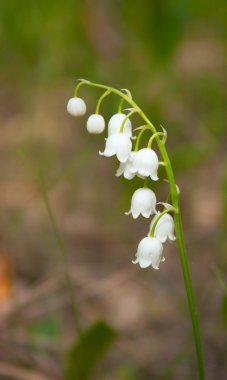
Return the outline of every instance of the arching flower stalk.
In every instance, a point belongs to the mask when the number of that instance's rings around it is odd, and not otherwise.
[[[126,214],[132,214],[132,218],[137,218],[141,215],[146,218],[150,218],[151,215],[155,214],[150,224],[149,230],[149,234],[140,241],[136,254],[136,258],[132,263],[137,264],[142,268],[146,268],[150,266],[155,269],[159,269],[160,263],[164,261],[163,252],[163,244],[168,240],[172,241],[177,240],[188,303],[192,324],[200,380],[204,380],[205,378],[199,328],[189,269],[183,234],[179,197],[179,189],[176,184],[172,167],[165,145],[167,137],[167,133],[163,126],[161,131],[157,131],[153,124],[135,102],[130,92],[126,89],[120,90],[104,85],[99,84],[84,80],[80,80],[75,89],[74,97],[69,100],[67,108],[68,112],[74,116],[78,116],[83,115],[86,111],[86,105],[84,101],[77,96],[79,88],[84,85],[101,89],[104,91],[98,101],[95,114],[90,116],[87,123],[87,131],[93,134],[104,132],[105,126],[105,120],[99,113],[100,106],[103,100],[107,95],[112,94],[119,97],[119,107],[111,117],[108,124],[108,131],[104,151],[99,153],[107,157],[115,155],[120,162],[120,165],[115,176],[123,175],[126,179],[130,180],[137,176],[141,178],[144,182],[144,186],[136,190],[132,197],[130,211]],[[156,196],[152,190],[148,188],[148,181],[158,181],[158,169],[161,164],[165,167],[166,177],[170,190],[169,203],[161,202],[157,203]],[[139,131],[134,144],[132,134],[132,123],[130,119],[136,113],[141,119],[143,123],[143,127],[135,128],[134,132]],[[139,148],[140,140],[142,135],[146,130],[150,133],[147,146]],[[156,210],[157,205],[161,204],[165,207],[162,212]],[[155,141],[158,149],[157,152],[151,147]],[[122,111],[123,102],[129,107]],[[174,230],[176,234],[175,238]]]

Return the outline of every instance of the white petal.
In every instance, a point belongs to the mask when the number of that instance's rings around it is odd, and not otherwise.
[[[159,176],[158,178],[157,174],[152,175],[152,173],[150,176],[152,180],[156,181],[159,180]]]
[[[169,233],[168,235],[168,239],[172,241],[175,241],[176,239],[175,235],[173,233]]]
[[[140,167],[142,168],[138,168],[137,171],[140,176],[146,177],[150,176],[150,171],[149,169],[145,167]]]
[[[99,154],[102,155],[107,156],[105,157],[110,157],[114,155],[116,153],[114,151],[107,147],[106,147],[104,151],[103,152],[99,151]]]
[[[121,163],[116,173],[116,176],[119,176],[123,174],[125,178],[130,180],[130,179],[134,178],[135,174],[133,173],[131,169],[132,169],[132,159],[135,153],[136,152],[131,152],[126,162],[125,163]]]
[[[134,219],[138,218],[140,214],[140,210],[138,209],[132,208],[131,211],[133,219]]]
[[[113,136],[116,136],[116,153],[117,157],[120,162],[125,163],[128,159],[130,155],[131,151],[132,145],[131,141],[129,137],[122,133],[118,133],[120,134],[112,135],[110,138]]]
[[[114,156],[112,155],[116,154],[116,148],[117,144],[115,136],[117,136],[115,135],[113,136],[111,136],[106,139],[106,143],[104,152],[103,153],[99,152],[100,154],[105,156],[107,157]]]
[[[141,241],[138,246],[135,263],[139,263],[139,265],[143,268],[147,268],[150,264],[155,270],[159,269],[160,261],[161,263],[162,257],[163,247],[161,243],[158,239],[149,237],[144,237]]]
[[[141,268],[146,268],[152,264],[152,262],[151,258],[140,258],[139,260],[139,264]]]
[[[158,242],[160,241],[156,239],[156,243],[157,241],[160,245],[159,247],[157,244],[156,248],[154,247],[153,246],[152,257],[152,267],[155,269],[159,269],[159,267],[162,257],[163,247],[161,243],[162,242]]]
[[[150,177],[154,180],[158,180],[157,173],[159,163],[158,158],[155,152],[152,150],[148,148],[144,148],[140,150],[139,150],[134,158],[133,167],[134,165],[134,170],[136,170],[139,175],[147,177],[148,176],[152,176]]]
[[[127,150],[123,149],[121,150],[119,149],[116,154],[117,157],[120,162],[125,163],[127,161],[128,157],[129,154]]]
[[[144,217],[148,218],[154,211],[156,204],[156,197],[154,193],[151,189],[145,188],[140,188],[135,191],[132,197],[131,203],[131,207],[133,218],[137,218],[140,214],[141,213]]]
[[[122,175],[124,172],[125,168],[125,164],[121,163],[120,164],[120,165],[118,169],[117,170],[115,175],[118,177]]]
[[[135,174],[131,172],[131,171],[126,169],[124,172],[124,178],[128,179],[129,180],[133,179],[135,176]]]
[[[109,121],[108,126],[108,136],[113,135],[111,134],[119,133],[124,119],[125,119],[126,115],[122,113],[118,113],[114,115],[113,115]],[[131,123],[129,119],[128,118],[123,129],[123,133],[131,137],[132,133],[132,128]]]
[[[132,173],[136,174],[137,172],[137,168],[133,165],[135,164],[132,164],[131,171]]]
[[[144,218],[149,218],[152,213],[152,210],[150,209],[146,209],[141,211],[142,216],[146,217]]]
[[[174,221],[171,215],[169,214],[164,214],[160,219],[157,224],[156,226],[154,235],[162,242],[164,242],[168,239],[167,238],[170,240],[174,240],[176,239],[174,235]],[[153,224],[156,219],[155,218],[152,222],[151,229]]]
[[[165,243],[167,239],[167,236],[165,235],[163,235],[155,233],[154,235],[161,243]]]
[[[145,179],[147,177],[142,175],[141,175],[138,173],[137,172],[137,176],[142,179]]]

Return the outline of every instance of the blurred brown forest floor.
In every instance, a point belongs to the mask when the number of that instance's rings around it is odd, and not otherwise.
[[[147,222],[141,219],[134,221],[124,215],[129,208],[131,195],[134,188],[115,177],[116,161],[98,156],[98,151],[103,149],[104,143],[103,138],[88,136],[85,127],[86,119],[75,120],[66,114],[65,106],[71,90],[66,83],[47,89],[37,89],[26,108],[15,94],[13,86],[3,83],[0,96],[1,116],[0,231],[1,244],[0,261],[0,379],[62,380],[65,350],[72,342],[73,321],[61,262],[39,188],[38,174],[42,172],[55,218],[63,239],[74,284],[81,322],[83,326],[96,319],[104,319],[119,331],[119,337],[96,372],[94,378],[107,380],[160,379],[195,379],[196,365],[193,350],[192,335],[177,248],[175,243],[165,246],[166,261],[158,271],[143,270],[131,264],[139,240],[147,234]],[[163,112],[164,123],[170,137],[170,156],[183,140],[193,141],[194,150],[190,154],[203,153],[203,141],[212,141],[208,148],[215,151],[197,165],[181,168],[181,156],[174,158],[178,161],[176,177],[181,193],[186,243],[199,314],[207,375],[207,380],[226,379],[227,367],[226,355],[227,339],[226,312],[223,308],[223,301],[226,291],[224,278],[227,271],[226,247],[224,221],[224,201],[223,188],[226,159],[226,135],[216,136],[194,127],[198,121],[195,108],[185,107],[180,97],[160,99],[165,91],[165,85],[158,79],[156,83],[146,83],[147,103],[158,94]],[[206,70],[215,71],[221,78],[224,65],[220,45],[203,40],[196,44],[190,41],[185,44],[176,59],[175,65],[181,76],[190,82],[190,77]],[[91,113],[95,101],[88,90],[82,90]],[[180,138],[168,128],[168,120],[180,124]],[[164,200],[167,190],[167,184],[162,184],[158,190],[158,199]],[[136,100],[136,90],[130,89]],[[200,139],[201,144],[196,144],[194,139]]]

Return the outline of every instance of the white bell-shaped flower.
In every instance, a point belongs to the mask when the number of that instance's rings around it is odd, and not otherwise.
[[[106,143],[104,152],[99,152],[99,154],[108,157],[112,156],[116,154],[117,157],[120,162],[125,163],[128,159],[131,152],[132,146],[132,144],[130,138],[126,135],[122,133],[116,133],[118,134],[113,134],[106,139]]]
[[[134,157],[132,165],[132,170],[135,174],[146,177],[150,176],[152,180],[157,181],[158,179],[157,173],[158,169],[159,163],[157,155],[154,150],[147,148],[143,148],[138,151],[137,151],[135,156]]]
[[[132,166],[133,158],[135,154],[135,152],[131,152],[128,159],[125,163],[120,163],[120,165],[116,172],[116,176],[118,177],[122,175],[123,173],[124,178],[128,179],[129,180],[135,177],[135,173],[132,172]]]
[[[163,243],[168,239],[172,241],[176,240],[176,238],[174,234],[174,222],[173,218],[170,214],[166,213],[161,217],[157,223],[156,228],[155,226],[154,236]],[[155,216],[151,222],[150,228],[150,232],[151,231],[154,224],[160,214],[160,212],[158,212]]]
[[[162,244],[158,239],[150,237],[144,237],[140,242],[137,249],[136,256],[136,260],[132,262],[134,263],[132,264],[139,264],[141,268],[146,268],[150,266],[157,270],[159,269],[160,262],[166,260],[163,256],[163,248]]]
[[[132,214],[133,218],[137,218],[140,214],[146,218],[148,218],[157,211],[155,210],[156,204],[156,198],[155,194],[151,189],[145,188],[138,188],[134,193],[132,197],[130,210],[125,214],[127,215]]]
[[[108,136],[110,136],[113,134],[119,133],[121,128],[121,126],[126,116],[126,115],[122,113],[118,113],[114,115],[113,115],[109,121],[108,126]],[[130,137],[132,137],[132,128],[131,121],[128,119],[127,119],[124,126],[123,131],[123,133]]]
[[[120,165],[116,172],[116,176],[118,177],[122,175],[123,173],[124,178],[130,180],[134,178],[136,174],[134,170],[133,169],[133,162],[136,152],[131,152],[128,159],[125,163],[120,163]],[[144,178],[146,177],[139,174],[136,175],[142,179],[146,179]]]
[[[74,98],[70,98],[67,104],[67,110],[69,114],[76,117],[84,115],[86,112],[86,105],[83,99],[82,99],[78,97],[72,97]]]
[[[104,117],[98,114],[91,114],[87,121],[87,129],[89,133],[94,134],[99,134],[103,132],[105,128],[105,122]]]

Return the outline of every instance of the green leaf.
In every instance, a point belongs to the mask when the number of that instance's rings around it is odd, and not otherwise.
[[[84,331],[82,333],[78,342],[75,343],[75,344],[69,352],[67,360],[66,373],[66,380],[85,380],[89,379],[91,373],[97,363],[103,356],[113,341],[116,337],[116,332],[108,325],[102,321],[97,321],[91,325]]]
[[[42,337],[40,336],[52,338],[54,339],[59,337],[60,335],[60,331],[58,319],[53,315],[54,316],[50,315],[30,325],[28,329],[32,336],[37,337]]]

